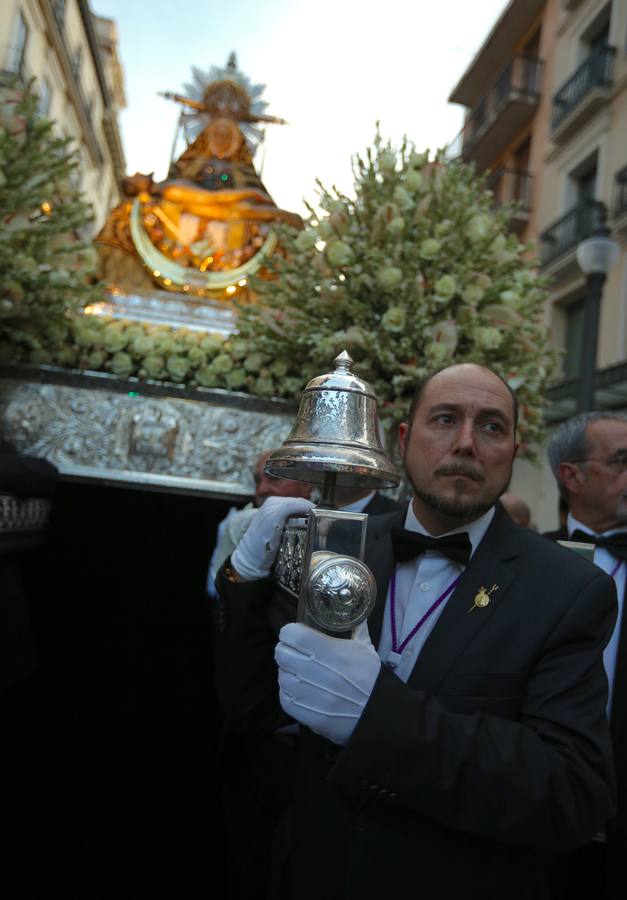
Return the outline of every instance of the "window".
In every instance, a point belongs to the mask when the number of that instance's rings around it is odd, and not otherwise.
[[[579,367],[583,335],[584,313],[584,300],[580,299],[567,307],[565,311],[566,317],[564,372],[564,378],[574,378],[579,377]]]
[[[48,79],[44,77],[39,81],[38,86],[39,95],[38,104],[38,114],[42,117],[47,117],[49,113],[51,104],[52,94],[51,87]]]
[[[609,46],[609,21],[596,33],[587,42],[590,56],[594,55]]]
[[[25,54],[28,38],[28,27],[25,19],[22,13],[20,12],[15,23],[11,42],[6,63],[6,69],[10,72],[23,76]]]
[[[581,60],[590,59],[606,51],[609,46],[611,10],[611,3],[607,3],[585,30],[579,37],[579,55]]]
[[[538,28],[525,44],[522,52],[525,57],[534,58],[538,58],[540,51],[540,40],[541,32]]]
[[[527,138],[515,151],[513,155],[513,166],[511,199],[522,204],[523,208],[528,210],[531,205],[531,178],[529,172],[529,167],[531,144],[531,139]]]
[[[65,7],[65,0],[54,0],[53,5],[53,14],[59,30],[62,30],[64,25]]]
[[[72,60],[72,73],[76,81],[79,82],[80,78],[80,73],[82,54],[82,50],[81,46],[78,46],[75,51]]]
[[[597,152],[596,150],[578,164],[568,175],[568,200],[570,204],[582,208],[590,208],[596,199],[597,185]]]
[[[527,172],[529,168],[530,153],[531,145],[531,139],[529,136],[514,152],[514,166],[517,171],[523,172]]]
[[[578,203],[583,203],[595,200],[597,172],[595,163],[593,167],[576,177],[576,184]]]

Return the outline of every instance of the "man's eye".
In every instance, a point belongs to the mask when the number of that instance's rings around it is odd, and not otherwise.
[[[500,434],[504,433],[504,426],[499,422],[488,422],[484,425],[484,429],[491,433],[496,434]]]
[[[453,414],[440,414],[435,417],[435,421],[442,424],[451,424],[454,420]]]
[[[627,452],[623,451],[620,451],[609,461],[612,466],[621,471],[627,470]]]

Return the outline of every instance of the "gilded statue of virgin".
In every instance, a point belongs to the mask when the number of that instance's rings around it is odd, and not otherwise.
[[[263,275],[264,264],[278,246],[273,224],[283,221],[302,228],[301,217],[277,207],[254,169],[253,154],[263,136],[262,126],[267,123],[284,124],[282,120],[264,114],[267,105],[261,98],[264,85],[254,85],[238,70],[233,53],[225,68],[212,67],[207,74],[193,67],[193,82],[184,86],[184,94],[163,94],[183,106],[179,123],[188,146],[171,164],[167,179],[156,183],[151,175],[138,174],[125,178],[122,187],[125,198],[110,214],[97,239],[103,279],[113,288],[128,292],[162,289],[197,297],[226,299],[247,294],[248,276],[256,271]]]

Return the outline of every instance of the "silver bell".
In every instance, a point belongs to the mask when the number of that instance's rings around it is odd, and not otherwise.
[[[282,447],[270,456],[264,468],[269,474],[321,485],[325,482],[325,474],[334,473],[337,487],[389,488],[397,486],[400,479],[392,462],[388,459],[379,437],[376,397],[371,386],[350,371],[354,361],[344,350],[334,361],[335,371],[312,379],[303,391],[299,410],[294,427]]]

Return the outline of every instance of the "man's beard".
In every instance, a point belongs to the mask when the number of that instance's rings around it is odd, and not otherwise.
[[[412,478],[405,464],[405,473],[412,487],[415,496],[431,509],[449,519],[454,521],[458,520],[461,524],[473,521],[491,509],[497,499],[505,490],[511,478],[511,471],[498,492],[491,499],[471,500],[460,498],[448,499],[431,493],[418,487]],[[442,470],[453,475],[455,471],[473,478],[473,469],[462,464],[449,466]]]
[[[494,500],[487,502],[473,502],[461,499],[457,500],[448,500],[417,488],[412,481],[412,487],[415,495],[427,506],[450,519],[466,522],[472,521],[478,518],[490,509],[494,505]]]

